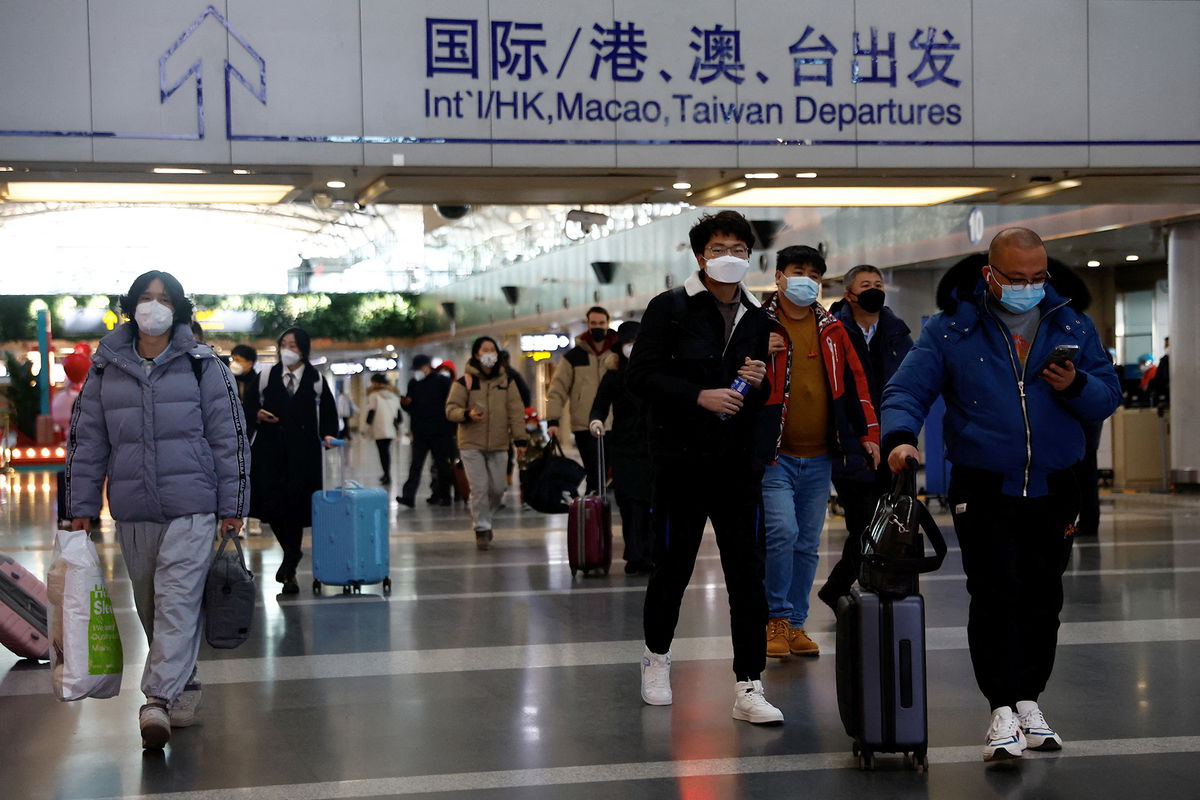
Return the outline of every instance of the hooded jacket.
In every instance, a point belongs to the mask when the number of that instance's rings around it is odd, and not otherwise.
[[[394,438],[400,421],[401,398],[398,392],[389,384],[372,384],[368,389],[368,403],[369,431],[372,438],[378,440]]]
[[[601,380],[608,371],[616,369],[618,362],[616,351],[617,337],[615,331],[610,330],[602,342],[596,343],[587,332],[576,337],[576,346],[567,352],[558,364],[548,393],[547,424],[551,427],[558,426],[564,405],[570,403],[570,425],[573,432],[587,430],[590,419],[589,415]]]
[[[516,385],[509,379],[507,371],[499,364],[489,378],[484,376],[476,361],[472,359],[464,370],[464,375],[453,383],[445,404],[445,416],[449,421],[458,423],[458,447],[462,450],[505,451],[511,443],[517,446],[525,446],[524,411]],[[470,420],[468,410],[477,405],[484,409],[484,419],[477,421]]]
[[[643,315],[637,342],[628,365],[627,389],[642,401],[647,414],[651,453],[656,468],[679,467],[690,470],[699,469],[698,459],[719,459],[731,470],[745,470],[747,475],[761,474],[761,464],[755,460],[755,436],[761,407],[769,391],[769,378],[757,389],[751,388],[740,411],[725,420],[696,404],[701,390],[729,388],[746,357],[766,362],[770,323],[758,300],[742,286],[740,292],[741,302],[728,343],[724,338],[725,323],[713,296],[701,280],[699,272],[692,273],[682,285],[661,293],[651,300]]]
[[[188,324],[176,324],[166,349],[148,377],[136,349],[137,327],[127,322],[101,340],[72,416],[66,465],[67,507],[69,517],[98,517],[101,507],[101,486],[107,476],[109,508],[114,519],[121,522],[164,522],[191,514],[212,513],[221,519],[243,517],[248,509],[250,456],[242,407],[233,375],[207,345],[196,344]]]
[[[1059,293],[1058,287],[1083,287],[1062,265],[1050,264],[1051,277],[1039,307],[1042,315],[1023,368],[1003,324],[986,302],[987,290],[977,259],[957,265],[939,284],[938,303],[942,311],[928,321],[917,343],[885,389],[882,410],[885,451],[901,443],[914,444],[931,405],[939,394],[945,398],[944,443],[947,458],[954,464],[1001,474],[1004,495],[1038,497],[1048,493],[1047,476],[1075,465],[1084,455],[1084,425],[1102,423],[1120,404],[1121,394],[1117,374],[1106,356],[1092,320],[1076,306],[1087,303]],[[1058,344],[1076,344],[1080,349],[1073,360],[1077,373],[1076,381],[1064,391],[1055,391],[1036,372]]]
[[[914,345],[908,325],[886,306],[881,309],[875,333],[870,344],[854,319],[851,304],[841,299],[829,309],[842,323],[866,375],[872,404],[878,416],[881,408],[883,389]],[[836,480],[848,480],[869,483],[876,482],[880,472],[888,472],[886,464],[881,464],[879,470],[872,470],[866,450],[857,442],[848,442],[845,457],[834,461],[832,477]]]
[[[816,320],[818,345],[822,356],[830,399],[829,446],[833,462],[844,461],[849,448],[869,442],[879,444],[879,427],[870,397],[867,378],[853,346],[841,321],[815,302],[810,308]],[[767,377],[772,388],[762,412],[758,440],[759,457],[765,463],[776,463],[788,412],[793,344],[778,317],[778,292],[773,292],[765,299],[764,308],[774,332],[782,334],[788,346],[768,360]]]

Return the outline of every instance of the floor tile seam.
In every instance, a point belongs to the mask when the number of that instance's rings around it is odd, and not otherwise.
[[[558,669],[635,663],[643,644],[640,639],[483,647],[343,653],[274,657],[227,658],[200,661],[201,680],[210,684],[236,684],[304,680],[339,680],[442,673],[487,672],[529,669]],[[1064,623],[1060,628],[1059,643],[1063,647],[1181,642],[1200,640],[1200,618],[1159,620],[1132,620]],[[733,655],[728,636],[684,637],[674,641],[673,652],[676,661],[726,660]],[[0,686],[0,696],[28,695],[48,692],[48,671],[36,671],[8,677]],[[966,627],[952,626],[926,629],[926,650],[932,652],[968,649]],[[835,654],[835,633],[811,632],[825,657]],[[138,686],[143,664],[130,662],[123,669],[126,686]]]
[[[291,784],[134,795],[125,795],[118,800],[286,800],[307,800],[311,798],[351,798],[479,791],[701,777],[858,769],[857,760],[847,751],[648,762],[634,762],[388,777],[301,784]],[[1027,753],[1029,760],[1048,760],[1194,753],[1200,751],[1200,736],[1176,736],[1070,741],[1063,750],[1053,754]],[[980,748],[976,745],[932,747],[927,754],[931,766],[980,762]]]

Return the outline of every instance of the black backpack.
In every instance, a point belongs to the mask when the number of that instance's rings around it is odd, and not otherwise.
[[[946,555],[947,547],[943,535],[925,505],[915,495],[915,463],[910,463],[910,467],[894,477],[891,490],[879,500],[872,520],[862,535],[862,559],[858,581],[863,588],[883,596],[905,597],[917,594],[919,590],[918,575],[939,569]],[[926,556],[923,532],[927,535],[936,552],[934,556]]]

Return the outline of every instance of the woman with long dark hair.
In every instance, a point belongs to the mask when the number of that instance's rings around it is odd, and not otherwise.
[[[328,385],[309,361],[312,340],[303,329],[292,327],[282,333],[277,341],[280,362],[261,373],[256,390],[247,393],[246,411],[255,415],[257,426],[252,449],[254,462],[250,480],[253,488],[250,515],[270,525],[284,553],[275,577],[285,594],[297,593],[296,569],[303,556],[301,547],[304,528],[311,526],[311,495],[322,488],[322,448],[329,448],[339,426],[336,402]]]

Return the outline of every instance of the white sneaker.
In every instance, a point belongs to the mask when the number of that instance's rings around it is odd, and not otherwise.
[[[989,727],[983,752],[983,760],[987,762],[1001,760],[1020,758],[1027,745],[1025,737],[1011,708],[1003,707],[994,710]]]
[[[201,704],[202,688],[199,682],[187,684],[182,692],[171,705],[169,710],[170,726],[174,728],[188,727],[194,723]]]
[[[784,719],[782,712],[765,699],[762,683],[759,679],[752,681],[740,681],[735,684],[735,694],[732,715],[734,719],[746,721],[756,724],[765,724],[782,723]]]
[[[1028,749],[1039,751],[1056,751],[1062,749],[1062,739],[1048,724],[1036,701],[1020,701],[1016,704],[1018,724],[1027,740]]]
[[[671,652],[661,655],[653,653],[645,647],[641,665],[641,695],[644,702],[650,705],[670,705],[672,701],[672,692],[670,682]]]
[[[170,738],[170,724],[166,704],[162,701],[156,699],[140,707],[139,715],[139,723],[142,739],[142,745],[144,749],[162,749]]]

